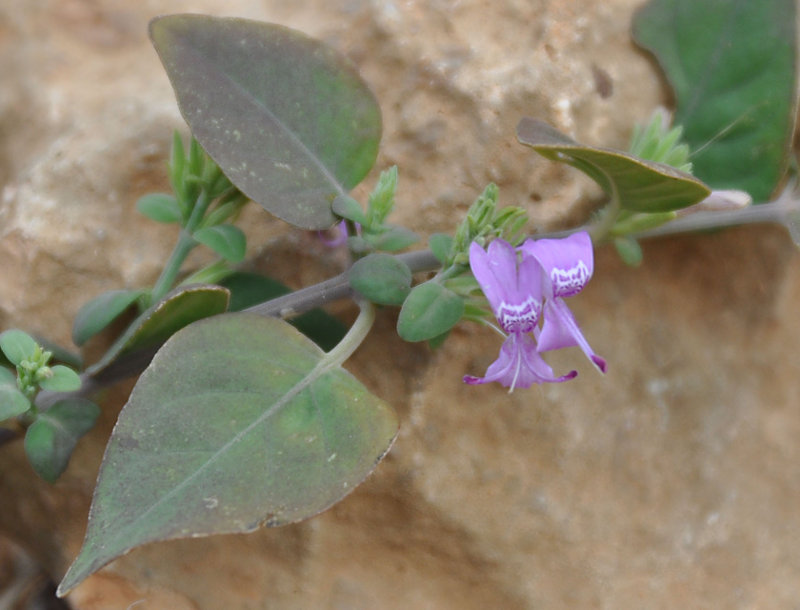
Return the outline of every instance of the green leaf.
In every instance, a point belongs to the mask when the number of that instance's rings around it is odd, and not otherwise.
[[[683,138],[694,152],[691,158],[694,174],[716,188],[747,190],[756,201],[767,201],[785,170],[791,146],[796,104],[796,4],[794,0],[718,0],[699,2],[695,0],[651,0],[634,17],[633,34],[639,44],[654,53],[674,90],[677,106],[673,122],[684,127]]]
[[[238,227],[228,224],[223,224],[199,229],[193,233],[193,237],[199,242],[211,249],[224,259],[234,263],[240,262],[244,259],[246,248],[246,238],[244,234]]]
[[[145,293],[141,290],[116,290],[101,294],[85,304],[78,312],[73,323],[72,336],[73,342],[78,346],[82,345],[93,336],[106,328],[126,311]]]
[[[113,370],[112,366],[120,366],[126,357],[136,357],[138,353],[152,353],[166,341],[169,337],[180,329],[200,319],[226,311],[230,294],[224,287],[209,285],[192,285],[180,286],[169,293],[160,301],[149,308],[136,319],[97,363],[88,368],[86,372],[93,376],[112,375]]]
[[[7,368],[0,366],[0,384],[9,384],[16,385],[16,381],[17,377],[15,372]]]
[[[167,194],[159,193],[153,193],[142,196],[136,203],[136,207],[139,212],[146,217],[154,221],[162,223],[177,223],[181,222],[183,218],[181,209],[175,197]]]
[[[348,220],[361,224],[362,226],[366,224],[366,216],[360,204],[354,199],[348,195],[338,195],[334,200],[332,204],[332,211],[337,215]]]
[[[37,474],[50,483],[54,483],[66,468],[77,441],[93,427],[100,414],[100,408],[95,404],[82,398],[72,398],[57,402],[48,410],[38,414],[36,420],[27,430],[24,443],[26,453],[30,462]]]
[[[548,159],[566,163],[582,171],[595,181],[612,197],[616,190],[622,209],[643,212],[664,212],[680,209],[698,202],[710,194],[710,189],[697,179],[668,165],[642,160],[620,151],[581,145],[542,121],[524,117],[517,126],[517,137],[521,143],[529,146]]]
[[[29,335],[23,331],[15,329],[0,332],[0,349],[11,364],[17,366],[23,361],[33,356],[37,347],[35,340]]]
[[[372,471],[391,446],[399,425],[393,408],[376,397],[344,369],[325,364],[323,351],[282,320],[241,313],[216,317],[185,328],[168,341],[141,376],[115,426],[101,466],[83,548],[58,589],[61,596],[109,561],[144,543],[193,536],[252,531],[262,526],[278,526],[309,518],[344,498]]]
[[[30,409],[31,404],[27,397],[17,388],[15,383],[2,382],[0,385],[0,421],[15,417],[24,413]]]
[[[464,302],[462,298],[435,281],[428,281],[415,287],[404,302],[398,319],[397,328],[399,336],[407,341],[414,342],[434,339],[451,329],[461,318],[464,311]]]
[[[381,133],[381,116],[375,98],[351,64],[320,42],[285,27],[237,18],[220,18],[189,14],[160,17],[151,22],[150,35],[174,87],[181,112],[196,138],[234,184],[249,197],[283,220],[305,229],[326,229],[336,222],[330,203],[359,183],[374,165]]]
[[[78,390],[81,386],[81,381],[80,377],[75,371],[68,367],[61,365],[57,365],[50,367],[52,375],[42,380],[39,385],[42,389],[57,392],[68,392]]]
[[[385,252],[396,252],[402,250],[419,241],[419,235],[413,231],[404,227],[398,226],[385,226],[384,230],[378,233],[371,233],[365,232],[364,237],[367,242],[374,248]]]
[[[231,291],[231,297],[229,311],[236,312],[291,292],[288,287],[274,279],[257,274],[244,272],[234,272],[219,284]],[[347,328],[341,321],[321,309],[313,309],[288,321],[305,335],[311,339],[324,351],[328,351],[337,345],[346,334]]]
[[[454,238],[449,235],[441,233],[437,233],[430,236],[428,244],[434,255],[443,265],[446,264],[453,244]]]
[[[349,271],[348,276],[351,287],[369,301],[383,305],[401,305],[409,293],[412,279],[412,274],[408,266],[391,255],[379,253],[373,253],[355,262]]]
[[[632,267],[637,267],[641,264],[643,257],[643,253],[640,245],[634,238],[627,236],[615,238],[613,243],[621,259],[628,265]]]

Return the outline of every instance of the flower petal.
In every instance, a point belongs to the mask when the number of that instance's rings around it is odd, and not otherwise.
[[[470,245],[470,266],[473,273],[491,306],[496,318],[506,332],[530,332],[536,325],[542,308],[542,272],[537,260],[523,253],[522,260],[518,265],[518,253],[510,244],[498,238],[490,243],[487,253],[476,241]]]
[[[538,337],[538,351],[543,352],[573,346],[578,346],[601,372],[606,373],[606,361],[601,357],[595,354],[580,330],[571,311],[562,298],[556,297],[547,301],[544,308],[545,320],[542,330]]]
[[[512,333],[506,339],[501,348],[498,359],[489,366],[485,376],[481,378],[470,376],[464,376],[464,382],[471,385],[488,383],[497,381],[512,391],[517,387],[527,388],[535,383],[540,384],[546,382],[561,382],[574,378],[577,374],[576,370],[556,378],[551,368],[541,357],[536,348],[536,343],[529,335],[521,333]]]
[[[562,239],[552,239],[526,240],[521,247],[523,251],[536,258],[543,268],[545,274],[551,281],[545,285],[545,297],[567,297],[572,296],[580,292],[592,276],[594,267],[593,248],[590,236],[587,232],[581,231]]]

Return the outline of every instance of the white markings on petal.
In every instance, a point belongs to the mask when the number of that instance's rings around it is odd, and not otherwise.
[[[590,273],[588,267],[584,262],[579,260],[577,264],[571,268],[565,269],[553,268],[551,271],[551,279],[555,296],[566,297],[573,296],[582,290],[590,278]]]

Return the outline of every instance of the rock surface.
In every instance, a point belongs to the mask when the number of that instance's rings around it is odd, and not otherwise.
[[[799,327],[795,314],[800,292],[800,265],[793,245],[780,228],[752,228],[645,243],[643,267],[627,269],[609,249],[598,250],[595,279],[571,306],[595,349],[610,361],[606,377],[595,374],[575,349],[548,357],[557,372],[578,367],[577,381],[507,394],[502,388],[464,386],[462,374],[482,374],[499,347],[496,335],[465,324],[436,352],[398,340],[388,309],[348,367],[399,412],[403,428],[392,452],[369,480],[338,506],[305,523],[258,533],[156,544],[133,551],[81,585],[69,598],[75,609],[436,608],[787,608],[800,599],[800,448]],[[168,82],[146,38],[146,22],[158,13],[190,11],[277,21],[321,38],[353,59],[375,91],[384,112],[385,136],[376,170],[357,195],[371,187],[379,170],[396,163],[401,169],[398,220],[424,234],[450,230],[488,180],[499,184],[502,203],[525,205],[540,228],[572,225],[585,217],[598,191],[577,173],[539,158],[515,142],[514,128],[521,115],[538,116],[587,143],[624,147],[634,122],[644,120],[665,95],[654,67],[628,40],[628,25],[639,0],[370,1],[366,0],[232,1],[0,0],[0,257],[0,325],[25,327],[67,345],[73,314],[87,298],[104,290],[152,283],[174,239],[173,232],[139,218],[132,204],[143,192],[166,189],[164,169],[172,129],[183,128]],[[37,480],[26,464],[20,443],[0,447],[0,534],[27,549],[57,581],[80,548],[96,470],[129,384],[106,395],[102,422],[81,444],[67,472],[54,487]],[[293,270],[279,269],[283,256],[309,248],[307,237],[252,209],[245,226],[261,267],[300,286],[336,273],[335,264],[311,250]]]

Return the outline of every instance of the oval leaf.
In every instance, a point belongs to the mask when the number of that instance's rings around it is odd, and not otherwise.
[[[698,2],[694,0],[651,0],[635,16],[633,27],[634,37],[640,45],[654,53],[674,90],[676,99],[674,123],[683,127],[683,137],[694,152],[691,158],[696,175],[716,188],[746,190],[757,201],[768,201],[786,167],[791,147],[797,102],[796,39],[796,0],[727,0],[723,2]]]
[[[42,380],[39,385],[42,389],[55,392],[68,392],[78,390],[81,386],[81,380],[78,374],[74,370],[63,365],[55,365],[50,368],[52,375]]]
[[[203,228],[198,230],[192,235],[196,240],[211,249],[227,261],[235,263],[241,262],[244,258],[246,249],[246,238],[243,232],[239,228],[229,224],[224,224]]]
[[[546,158],[568,164],[582,171],[595,181],[610,195],[616,192],[623,209],[642,212],[664,212],[680,209],[696,203],[709,195],[710,189],[699,180],[668,165],[642,160],[620,151],[581,145],[543,121],[525,117],[517,125],[517,137],[520,142],[531,147]]]
[[[412,279],[412,273],[407,265],[391,255],[379,253],[373,253],[357,261],[351,268],[348,275],[351,287],[368,300],[374,303],[385,305],[401,305],[409,293]]]
[[[0,349],[11,364],[17,366],[23,361],[34,355],[37,345],[34,339],[22,330],[12,329],[0,333]]]
[[[24,413],[30,409],[31,403],[21,391],[16,386],[16,384],[4,383],[0,383],[0,421],[15,417]]]
[[[26,453],[30,462],[37,474],[47,481],[53,483],[65,470],[75,446],[80,438],[93,427],[100,414],[100,407],[86,399],[74,398],[59,401],[46,411],[38,414],[36,420],[27,430],[24,443]]]
[[[176,92],[180,109],[196,138],[236,187],[279,218],[304,229],[325,229],[337,222],[330,205],[336,196],[344,194],[361,181],[375,162],[381,131],[380,113],[376,100],[351,64],[320,42],[285,27],[237,18],[219,18],[197,15],[173,15],[155,19],[150,26],[150,35]]]
[[[82,345],[90,338],[103,330],[129,308],[145,292],[141,290],[116,290],[101,294],[82,306],[76,315],[73,325],[72,334],[73,342],[77,345]]]
[[[142,313],[115,342],[102,359],[87,369],[87,373],[96,377],[102,375],[112,377],[116,374],[115,367],[121,367],[126,357],[136,357],[138,353],[144,353],[147,359],[173,334],[182,328],[200,319],[227,311],[230,291],[222,287],[211,285],[189,285],[176,288],[161,300]]]
[[[353,490],[374,468],[392,444],[398,424],[395,412],[341,367],[328,368],[322,364],[324,352],[288,324],[277,319],[239,313],[203,320],[177,333],[163,347],[140,378],[118,420],[106,450],[95,491],[84,546],[59,587],[59,595],[63,595],[104,564],[146,542],[192,536],[251,531],[263,525],[277,526],[308,518],[332,505]]]
[[[398,320],[397,326],[398,334],[406,341],[415,342],[433,339],[449,331],[462,317],[464,310],[464,300],[456,294],[435,281],[429,281],[415,287],[403,304]]]
[[[136,207],[139,212],[146,217],[154,221],[162,223],[176,223],[182,221],[182,214],[181,209],[175,197],[167,194],[159,193],[153,193],[142,196],[136,203]]]

